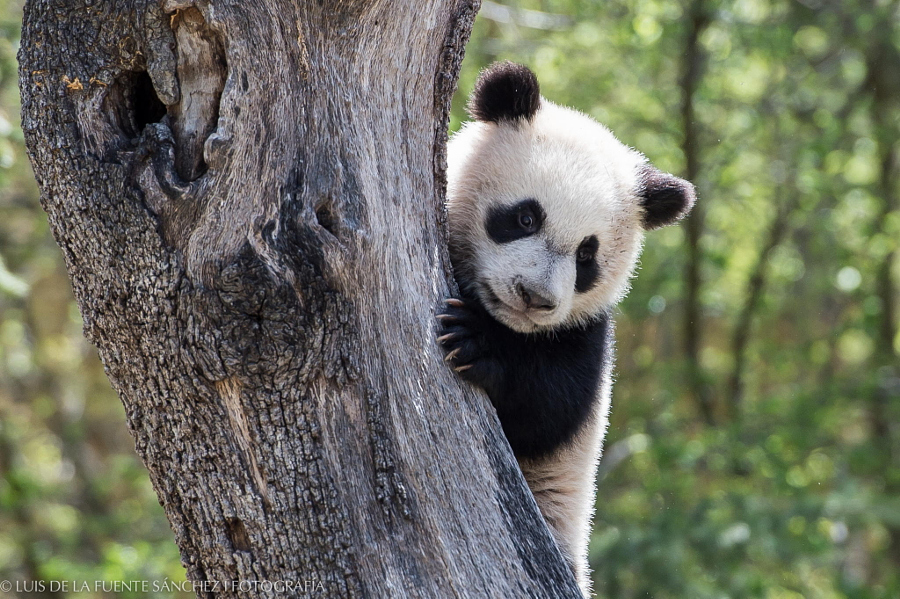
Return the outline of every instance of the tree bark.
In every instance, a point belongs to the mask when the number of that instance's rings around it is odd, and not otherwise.
[[[443,363],[435,339],[435,310],[451,290],[442,208],[448,107],[478,0],[429,0],[406,4],[358,1],[220,0],[32,0],[27,2],[20,63],[25,138],[54,235],[63,251],[89,338],[96,346],[125,407],[128,425],[176,536],[189,577],[200,597],[286,596],[471,597],[578,596],[577,586],[542,521],[486,397],[466,388]]]

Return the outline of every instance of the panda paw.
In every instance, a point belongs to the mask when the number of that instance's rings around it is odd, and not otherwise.
[[[438,341],[445,353],[445,361],[466,381],[481,387],[490,394],[491,390],[498,378],[500,369],[497,361],[491,353],[487,335],[490,325],[485,319],[490,318],[464,300],[456,298],[445,299],[446,309],[437,316],[440,323],[440,334]]]

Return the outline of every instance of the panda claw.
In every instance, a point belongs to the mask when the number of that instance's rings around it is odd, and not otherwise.
[[[460,308],[465,308],[466,306],[465,302],[457,298],[447,298],[444,302],[449,306]]]
[[[447,354],[444,358],[444,362],[449,362],[456,358],[460,352],[462,348],[461,347],[457,347],[448,353]]]
[[[453,368],[458,373],[460,373],[472,368],[473,364],[466,364],[464,365]]]
[[[449,333],[445,334],[437,338],[438,343],[442,344],[453,339],[456,335],[455,331]]]
[[[449,321],[453,321],[457,320],[457,317],[451,314],[439,314],[438,313],[437,318],[443,322]]]

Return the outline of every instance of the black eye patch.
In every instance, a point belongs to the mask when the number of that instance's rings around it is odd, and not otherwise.
[[[496,206],[491,208],[488,213],[485,224],[485,229],[491,239],[498,244],[506,243],[530,236],[540,231],[546,215],[539,202],[534,199],[526,199],[508,206]]]
[[[576,273],[575,290],[579,293],[584,293],[591,289],[597,282],[600,272],[600,268],[597,262],[596,257],[599,246],[599,242],[596,236],[590,236],[583,240],[576,251]]]

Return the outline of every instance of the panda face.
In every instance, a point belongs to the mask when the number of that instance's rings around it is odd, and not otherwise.
[[[465,125],[451,140],[448,150],[448,210],[451,256],[458,281],[466,292],[476,297],[495,319],[516,331],[529,333],[582,324],[615,305],[625,293],[640,251],[644,229],[667,224],[686,211],[685,203],[694,199],[689,184],[651,168],[642,155],[620,143],[604,126],[582,114],[539,97],[523,101],[520,93],[537,94],[537,82],[516,80],[533,74],[522,66],[500,63],[507,71],[492,79],[489,71],[480,78],[469,110],[480,120]],[[504,106],[511,107],[512,117],[502,111]],[[510,66],[525,70],[509,74]],[[648,202],[648,188],[656,198]]]
[[[475,123],[464,128],[451,143],[451,166],[448,189],[451,248],[460,281],[498,321],[519,332],[533,332],[585,321],[615,304],[625,291],[642,242],[642,211],[636,193],[638,167],[644,159],[614,139],[609,132],[587,117],[545,101],[533,121],[512,126]]]

